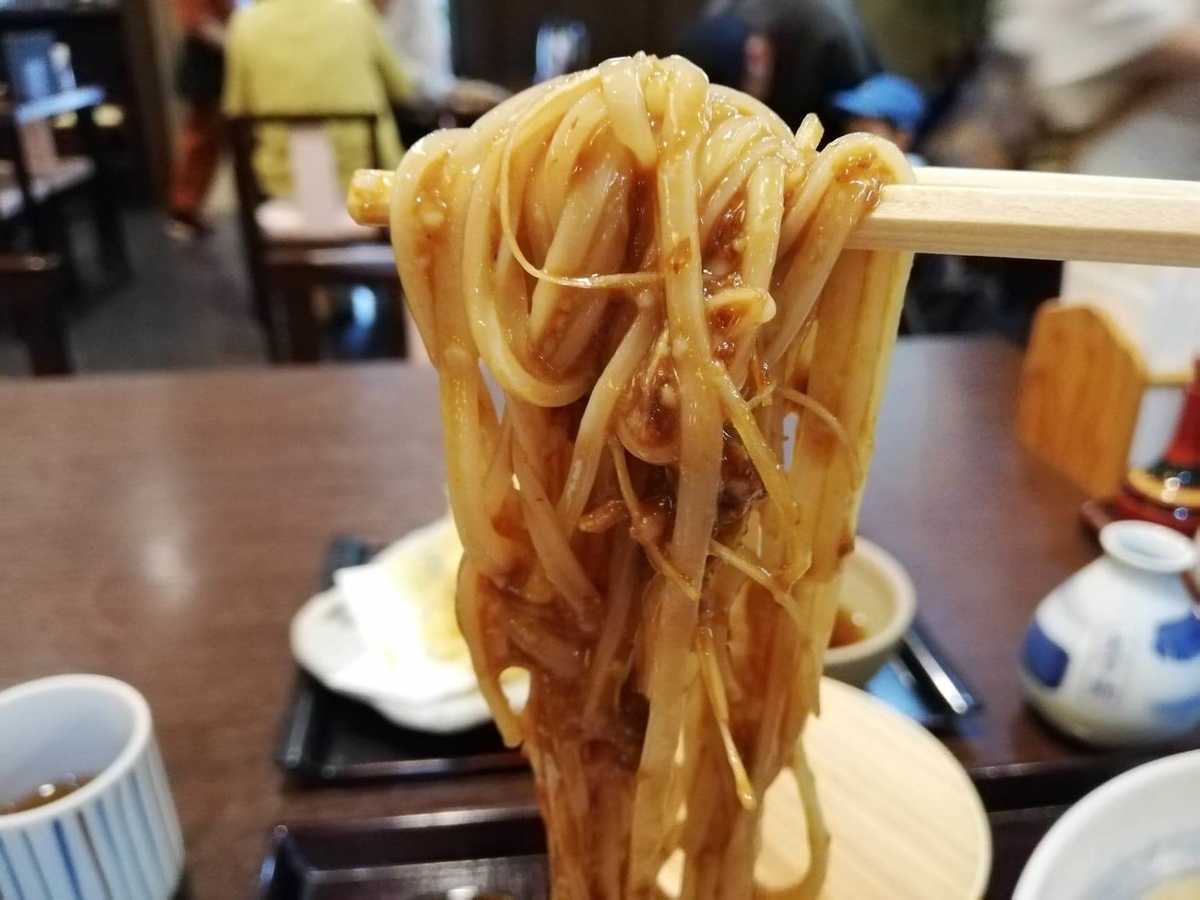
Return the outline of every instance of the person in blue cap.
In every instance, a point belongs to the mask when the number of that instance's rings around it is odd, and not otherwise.
[[[888,139],[906,153],[914,164],[923,164],[923,160],[911,152],[918,133],[927,113],[927,102],[922,90],[906,78],[885,72],[870,77],[853,89],[835,93],[832,99],[832,106],[843,118],[842,124],[846,132],[867,132]]]

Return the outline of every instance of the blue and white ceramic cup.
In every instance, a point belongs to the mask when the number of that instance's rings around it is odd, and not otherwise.
[[[0,804],[35,795],[41,786],[59,783],[69,778],[91,779],[78,790],[48,804],[21,812],[0,814],[0,897],[4,900],[169,900],[180,886],[184,857],[182,836],[145,699],[132,687],[107,677],[70,675],[43,679],[0,692]]]

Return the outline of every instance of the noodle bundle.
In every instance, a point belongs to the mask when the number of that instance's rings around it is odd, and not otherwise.
[[[834,621],[840,562],[852,548],[863,477],[911,256],[842,250],[847,237],[886,184],[912,177],[902,153],[886,142],[856,134],[816,151],[822,128],[812,117],[793,135],[779,118],[745,94],[709,85],[701,71],[683,59],[638,56],[537,86],[504,103],[469,129],[434,133],[409,151],[395,176],[391,214],[396,255],[411,312],[439,375],[452,509],[466,551],[458,582],[458,617],[485,695],[506,742],[523,745],[535,774],[548,838],[555,900],[639,900],[661,896],[657,878],[669,856],[683,854],[682,898],[702,900],[816,896],[824,876],[828,843],[798,738],[816,708],[822,657]],[[754,885],[763,793],[786,766],[794,769],[808,816],[811,863],[804,882],[780,893]],[[532,689],[524,711],[511,710],[499,686],[503,671],[527,669]],[[504,397],[494,402],[485,369]]]

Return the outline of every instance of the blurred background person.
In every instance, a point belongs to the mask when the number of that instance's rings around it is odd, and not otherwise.
[[[853,0],[867,30],[874,38],[883,68],[908,78],[922,88],[930,99],[931,110],[936,110],[942,96],[975,68],[981,43],[986,36],[989,23],[988,10],[995,0]]]
[[[1005,0],[999,8],[995,42],[1022,61],[1031,99],[1042,116],[1065,168],[1082,174],[1200,180],[1200,5],[1193,0]],[[1188,370],[1200,352],[1200,310],[1195,301],[1200,289],[1200,270],[1090,262],[1067,262],[1059,294],[1063,303],[1085,305],[1102,310],[1139,352],[1147,371],[1158,374]],[[1171,435],[1183,399],[1176,390],[1155,387],[1145,393],[1129,456],[1144,463],[1155,458]]]
[[[1005,0],[999,4],[995,40],[1024,63],[1031,98],[1053,131],[1069,142],[1066,162],[1072,170],[1084,173],[1148,177],[1194,179],[1200,175],[1200,5],[1190,0]]]
[[[184,33],[184,38],[177,73],[177,88],[183,103],[183,122],[169,187],[169,233],[182,239],[206,235],[210,230],[200,214],[214,179],[221,152],[223,134],[220,111],[225,64],[226,25],[234,9],[234,0],[176,0],[176,8]]]
[[[1200,180],[1200,6],[1193,0],[1005,0],[999,6],[994,38],[999,46],[1022,61],[1029,93],[1060,151],[1060,164],[1072,171],[1085,174]],[[1142,343],[1149,322],[1165,318],[1154,311],[1180,294],[1200,291],[1200,279],[1195,272],[1143,266],[1072,262],[1065,266],[1061,294],[1065,300],[1082,300],[1105,309],[1135,341]],[[1200,332],[1174,327],[1171,339],[1185,360],[1200,349]]]
[[[510,95],[506,89],[486,81],[459,78],[454,74],[449,12],[446,0],[374,0],[383,20],[385,33],[389,42],[403,63],[417,101],[467,116],[481,114]]]
[[[702,67],[713,82],[742,90],[765,102],[795,130],[809,112],[817,112],[831,137],[836,135],[836,117],[830,101],[836,92],[853,88],[880,71],[877,54],[851,0],[760,0],[756,2],[720,3],[709,9],[713,13],[695,22],[684,32],[678,51]]]
[[[377,112],[377,139],[383,167],[392,169],[398,164],[402,149],[391,106],[413,98],[410,80],[385,36],[379,16],[369,5],[338,0],[263,0],[236,13],[230,27],[224,104],[227,115],[291,115]],[[280,197],[291,193],[291,168],[286,130],[264,127],[259,135],[254,164],[262,188],[266,193]],[[346,186],[357,169],[371,166],[370,136],[355,123],[331,123],[326,128],[334,147],[340,182]]]
[[[385,32],[392,47],[403,61],[406,71],[418,96],[439,101],[449,96],[455,84],[452,57],[449,12],[446,0],[374,0],[384,23]]]

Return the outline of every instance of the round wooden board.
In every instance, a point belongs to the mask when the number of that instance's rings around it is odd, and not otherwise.
[[[862,691],[825,678],[822,685],[822,716],[811,721],[804,738],[826,820],[833,839],[829,870],[822,900],[979,900],[985,891],[991,865],[991,840],[988,820],[978,795],[960,763],[929,732]],[[767,793],[763,848],[757,867],[759,881],[768,888],[795,884],[808,865],[804,817],[792,775],[786,771]],[[663,872],[663,888],[678,884],[678,869]]]

